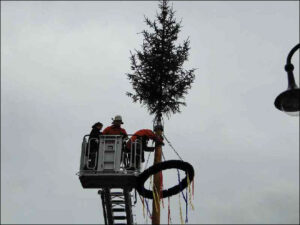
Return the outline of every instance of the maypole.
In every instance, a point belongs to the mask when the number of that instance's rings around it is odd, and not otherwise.
[[[169,6],[167,0],[162,0],[159,4],[160,13],[157,13],[155,21],[152,21],[145,17],[145,23],[153,31],[142,30],[144,38],[141,51],[135,49],[135,53],[131,53],[131,68],[133,72],[127,74],[135,93],[131,93],[127,92],[127,95],[133,99],[133,102],[138,102],[147,107],[150,115],[154,115],[154,130],[156,134],[162,137],[164,128],[162,122],[164,115],[168,117],[173,113],[180,112],[180,106],[187,104],[182,100],[193,82],[195,77],[194,73],[195,69],[186,70],[182,68],[183,64],[188,58],[189,44],[189,40],[184,40],[182,44],[176,44],[177,38],[181,28],[181,24],[175,21],[173,8]],[[152,224],[160,224],[160,197],[162,194],[160,173],[155,173],[153,185],[153,201]],[[161,162],[162,154],[162,144],[156,144],[153,167]]]
[[[158,193],[158,197],[155,203],[155,199],[153,199],[152,212],[152,224],[160,224],[160,202],[161,184],[161,180],[160,173],[156,173],[154,176],[153,189],[155,194],[156,191]],[[153,165],[157,164],[157,163],[161,162],[162,154],[162,145],[160,144],[156,144],[155,149],[154,157],[154,161]],[[154,122],[155,128],[155,132],[158,136],[162,137],[163,127],[161,124],[161,120],[160,116],[155,124]]]

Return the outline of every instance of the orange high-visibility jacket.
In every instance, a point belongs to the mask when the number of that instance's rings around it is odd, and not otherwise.
[[[118,126],[113,125],[108,127],[107,127],[104,129],[102,134],[105,135],[122,135],[126,137],[127,137],[127,133],[126,130]]]
[[[127,143],[126,147],[129,149],[131,148],[131,143],[135,141],[138,137],[142,137],[153,140],[154,141],[158,142],[162,142],[163,140],[151,130],[149,129],[142,129],[134,133],[132,137],[131,137]]]

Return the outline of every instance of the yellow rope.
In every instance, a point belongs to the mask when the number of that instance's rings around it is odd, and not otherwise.
[[[181,224],[184,224],[182,212],[181,204],[180,195],[182,193],[179,193],[179,202],[180,216]]]
[[[191,190],[189,176],[187,172],[187,179],[188,187],[189,195],[188,199],[189,197],[189,202],[192,208],[193,211],[194,209],[194,207],[192,203],[192,199]]]

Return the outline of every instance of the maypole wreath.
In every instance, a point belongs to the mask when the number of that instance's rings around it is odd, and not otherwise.
[[[170,169],[177,169],[185,171],[186,175],[187,176],[178,183],[180,184],[178,184],[173,187],[166,190],[161,190],[161,197],[164,198],[172,196],[177,194],[183,190],[188,186],[188,180],[193,182],[194,174],[194,170],[192,166],[187,162],[186,162],[179,160],[169,160],[167,161],[161,162],[154,165],[145,170],[139,175],[137,184],[136,188],[139,194],[144,197],[151,199],[153,199],[153,191],[149,190],[144,187],[144,185],[147,179],[151,176],[163,170]]]

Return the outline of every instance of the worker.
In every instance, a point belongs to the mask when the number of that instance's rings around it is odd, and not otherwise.
[[[128,138],[128,137],[127,133],[125,129],[121,128],[121,124],[124,124],[120,115],[116,115],[112,122],[112,125],[108,127],[105,128],[103,132],[103,135],[122,135],[122,145],[121,162],[125,162],[124,158],[125,156],[125,154],[123,154],[125,147],[126,141]]]
[[[124,124],[120,115],[116,115],[115,118],[114,118],[111,126],[107,127],[103,130],[103,135],[122,135],[124,139],[128,137],[127,133],[125,129],[121,128],[121,124]]]
[[[134,133],[130,139],[128,141],[126,145],[126,149],[125,151],[130,154],[132,154],[131,159],[131,164],[134,167],[130,167],[129,170],[136,169],[140,169],[141,165],[140,158],[143,163],[145,161],[144,156],[144,151],[146,151],[150,152],[154,151],[154,147],[148,147],[147,145],[149,140],[151,139],[159,145],[163,145],[163,138],[160,136],[154,133],[152,130],[148,129],[141,129]],[[136,162],[135,166],[134,164],[134,159]],[[142,150],[141,152],[141,148],[142,146]],[[137,142],[137,144],[134,143]],[[138,142],[136,141],[139,140]]]
[[[96,155],[98,151],[99,141],[99,137],[102,133],[101,132],[103,125],[101,122],[96,122],[92,127],[92,129],[89,136],[87,149],[86,153],[88,156],[89,163],[88,164],[90,168],[95,168],[96,166]]]
[[[98,138],[99,140],[99,135],[103,134],[102,133],[101,131],[103,127],[103,124],[100,122],[95,123],[92,127],[92,129],[89,136],[89,139],[94,138]]]

